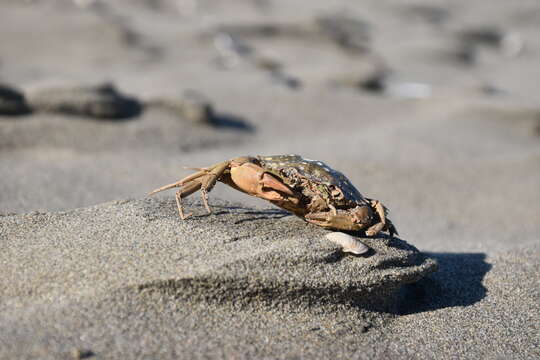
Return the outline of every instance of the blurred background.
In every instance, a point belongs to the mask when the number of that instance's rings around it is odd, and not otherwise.
[[[16,1],[0,0],[0,211],[6,213],[71,209],[119,199],[144,197],[149,190],[186,176],[183,166],[205,166],[241,155],[296,153],[323,161],[346,174],[364,195],[381,200],[391,209],[391,217],[405,239],[429,251],[499,251],[514,245],[516,233],[520,244],[536,241],[538,230],[538,179],[540,164],[540,83],[540,3],[536,0],[375,1],[255,0],[119,0],[115,1],[83,0]],[[270,205],[219,185],[211,195],[253,206]]]

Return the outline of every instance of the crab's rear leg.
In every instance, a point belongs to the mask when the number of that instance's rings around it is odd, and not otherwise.
[[[186,186],[176,192],[176,201],[179,214],[180,218],[183,220],[187,218],[193,214],[191,213],[184,215],[182,204],[182,198],[190,195],[195,192],[201,188],[201,183],[195,182],[193,182]]]
[[[218,164],[213,167],[209,170],[207,174],[205,174],[200,177],[201,189],[201,197],[204,205],[209,214],[212,211],[208,203],[208,193],[212,190],[216,183],[224,172],[224,171],[230,167],[230,162],[226,161]]]
[[[161,191],[176,187],[180,187],[176,194],[176,199],[179,215],[181,219],[185,219],[192,214],[184,215],[182,204],[182,199],[187,197],[197,191],[201,189],[201,197],[204,205],[208,212],[211,213],[211,209],[208,204],[208,192],[210,192],[225,170],[230,166],[230,162],[226,161],[207,168],[199,169],[199,171],[186,177],[185,178],[174,183],[163,186],[149,193],[149,196]]]

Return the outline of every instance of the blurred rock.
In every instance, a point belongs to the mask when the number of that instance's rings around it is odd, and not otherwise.
[[[27,104],[25,97],[22,93],[10,86],[6,84],[0,84],[0,115],[23,115],[29,113],[30,109]]]
[[[286,87],[294,90],[299,89],[302,85],[300,79],[285,73],[282,71],[277,70],[275,71],[271,71],[271,76],[273,81]]]
[[[385,71],[376,71],[366,78],[361,80],[357,83],[358,87],[369,92],[382,93],[387,89],[389,74],[389,72]]]
[[[252,38],[263,38],[272,37],[288,33],[289,26],[284,24],[270,23],[257,23],[255,24],[233,24],[221,25],[216,28],[213,32],[215,34],[228,34],[233,37]]]
[[[236,116],[228,115],[216,112],[212,103],[206,96],[199,92],[192,90],[188,90],[181,96],[176,98],[164,97],[151,99],[145,102],[145,106],[166,110],[170,112],[189,123],[193,124],[219,128],[228,128],[242,131],[251,132],[254,130],[253,126],[246,121]]]
[[[375,93],[383,93],[387,90],[388,81],[391,72],[389,70],[377,68],[370,68],[364,71],[342,74],[331,79],[331,84],[338,86],[353,88],[359,90]]]
[[[409,5],[404,8],[406,15],[420,19],[432,24],[441,24],[449,20],[451,13],[447,8],[435,6],[424,4],[412,4],[414,5]]]
[[[28,101],[32,109],[39,111],[50,112],[71,115],[80,115],[103,119],[118,119],[134,117],[140,114],[142,107],[139,101],[118,92],[114,85],[106,83],[95,86],[87,86],[73,87],[44,89],[33,92],[28,95]]]
[[[481,28],[475,28],[462,31],[458,35],[458,46],[457,57],[463,62],[469,64],[474,64],[482,62],[482,51],[486,49],[491,49],[506,57],[514,57],[519,55],[522,51],[524,47],[524,42],[521,36],[517,33],[508,31],[504,31],[496,27],[485,27]]]
[[[431,86],[427,84],[414,82],[400,81],[393,79],[389,70],[385,69],[379,69],[366,74],[344,76],[333,81],[334,84],[348,87],[372,93],[399,98],[410,99],[416,99],[431,97],[432,91]]]
[[[278,71],[282,69],[284,65],[280,62],[274,59],[266,57],[260,56],[258,57],[257,57],[253,60],[253,64],[258,68],[263,70],[274,71]]]
[[[487,83],[480,86],[480,91],[484,94],[492,96],[508,95],[508,91],[505,90],[500,88],[495,85]]]
[[[328,15],[316,18],[315,22],[319,30],[342,48],[350,51],[363,53],[368,51],[370,46],[370,26],[366,21],[345,15]]]
[[[186,91],[181,97],[175,98],[158,98],[152,99],[146,102],[146,106],[158,107],[172,112],[182,118],[194,124],[207,125],[212,125],[215,117],[215,112],[210,100],[202,94],[195,91]]]

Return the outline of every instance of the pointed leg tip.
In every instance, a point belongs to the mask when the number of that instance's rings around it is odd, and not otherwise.
[[[189,213],[185,215],[180,215],[181,220],[185,220],[192,216],[193,214],[194,213]]]

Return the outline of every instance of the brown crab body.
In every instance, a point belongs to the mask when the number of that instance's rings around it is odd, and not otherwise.
[[[183,214],[181,199],[201,189],[203,201],[208,211],[207,194],[218,181],[225,183],[238,190],[264,199],[316,225],[331,229],[352,231],[365,230],[367,235],[374,235],[385,230],[392,234],[397,232],[390,220],[386,218],[386,209],[379,201],[365,198],[342,173],[331,168],[322,162],[303,158],[298,155],[277,155],[273,156],[240,157],[205,168],[177,182],[155,190],[151,194],[174,187],[181,187],[176,196],[180,218],[188,217]]]

